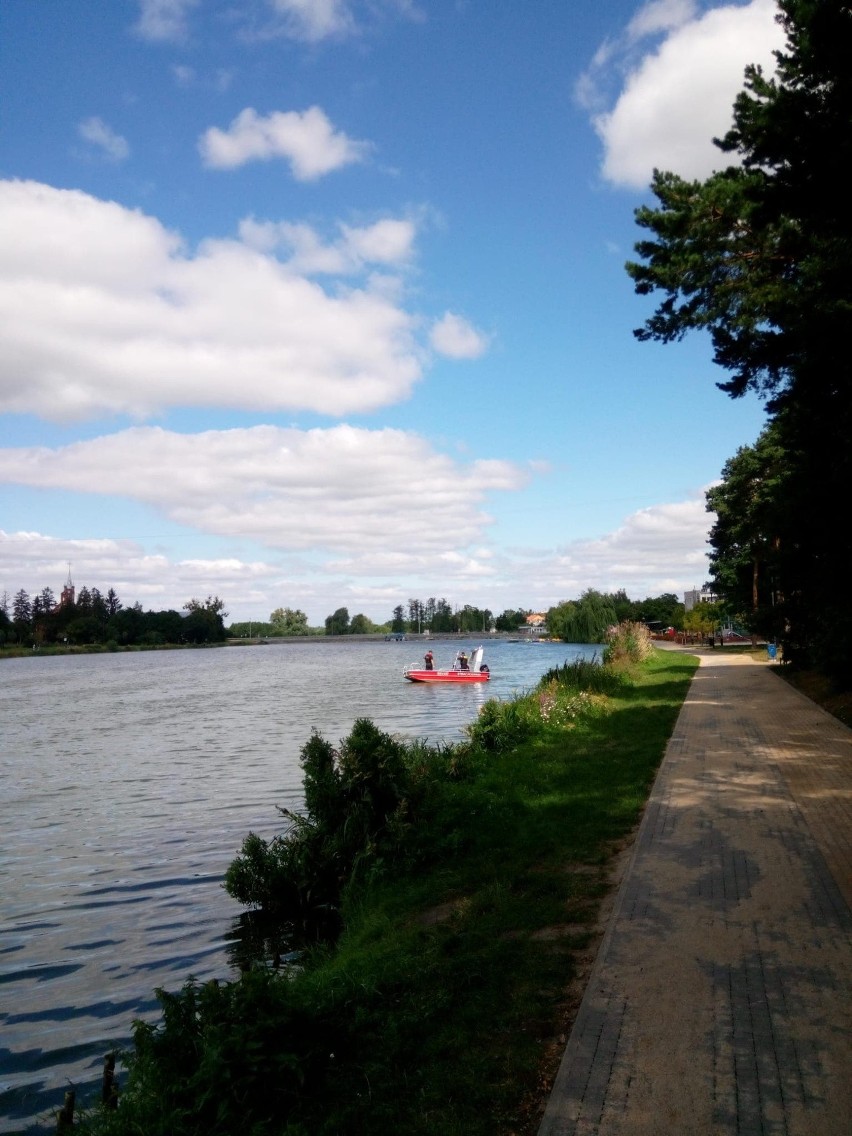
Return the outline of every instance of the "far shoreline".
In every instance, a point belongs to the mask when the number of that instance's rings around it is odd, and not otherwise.
[[[232,647],[248,647],[287,644],[401,642],[420,644],[439,641],[526,642],[531,644],[559,641],[513,636],[505,632],[491,632],[483,634],[464,632],[430,632],[399,637],[393,634],[377,633],[329,635],[323,634],[296,636],[228,637],[223,641],[211,643],[175,643],[123,645],[119,644],[35,644],[28,646],[17,644],[0,646],[0,659],[71,655],[108,654],[176,650],[205,650]]]

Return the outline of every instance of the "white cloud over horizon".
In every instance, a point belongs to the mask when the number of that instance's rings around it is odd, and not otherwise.
[[[706,538],[712,521],[702,494],[685,501],[652,506],[630,515],[618,529],[595,540],[575,540],[556,549],[544,547],[495,551],[480,546],[466,553],[454,549],[426,559],[401,548],[388,548],[319,563],[305,558],[246,560],[231,556],[174,560],[162,553],[151,554],[131,540],[68,540],[32,532],[0,532],[0,590],[11,598],[21,586],[32,595],[49,585],[57,594],[70,571],[78,586],[114,587],[125,605],[139,601],[147,608],[181,608],[189,598],[214,593],[225,599],[231,620],[264,619],[278,605],[304,609],[315,627],[339,606],[348,606],[351,615],[362,611],[377,622],[388,620],[396,604],[437,594],[453,604],[488,607],[497,615],[508,606],[544,610],[565,599],[575,599],[589,587],[608,592],[623,588],[633,600],[672,592],[679,596],[707,579]]]
[[[280,570],[263,562],[245,562],[233,558],[172,560],[163,554],[147,552],[139,543],[129,540],[95,539],[64,539],[36,532],[6,532],[0,529],[0,598],[5,592],[8,602],[21,587],[32,596],[49,586],[57,596],[70,573],[77,586],[97,587],[104,592],[113,587],[126,607],[138,602],[148,609],[180,609],[188,599],[215,593],[233,595],[238,588],[243,602],[253,602],[280,574]]]
[[[701,179],[735,160],[714,146],[711,139],[724,135],[732,124],[733,99],[742,87],[745,66],[758,63],[770,75],[775,69],[774,51],[784,46],[784,35],[776,20],[778,9],[776,0],[753,0],[746,4],[730,4],[703,11],[694,0],[652,0],[638,11],[618,41],[605,43],[577,84],[578,101],[592,112],[592,123],[603,144],[602,177],[617,186],[642,190],[649,184],[654,168],[671,170],[688,179]],[[614,102],[602,90],[617,75],[620,87]]]
[[[556,550],[555,556],[544,568],[545,576],[576,580],[579,589],[594,585],[607,592],[625,589],[631,596],[653,579],[660,591],[649,594],[684,590],[685,580],[702,585],[708,570],[706,541],[713,518],[706,510],[703,492],[685,501],[650,506],[634,512],[614,531],[599,538],[575,541]],[[581,584],[582,580],[591,577],[601,583],[595,585]]]

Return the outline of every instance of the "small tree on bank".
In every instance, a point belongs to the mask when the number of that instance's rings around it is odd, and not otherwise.
[[[340,607],[333,614],[328,616],[325,621],[325,631],[326,635],[343,635],[349,632],[350,619],[347,607]]]
[[[309,633],[308,618],[304,612],[298,609],[283,608],[279,607],[270,614],[269,621],[274,635],[289,636],[307,635]]]

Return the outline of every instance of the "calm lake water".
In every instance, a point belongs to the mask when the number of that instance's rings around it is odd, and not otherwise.
[[[491,683],[458,688],[415,685],[402,680],[402,667],[422,660],[421,642],[319,642],[247,648],[12,659],[0,665],[0,1132],[53,1131],[52,1111],[61,1107],[65,1088],[98,1085],[105,1053],[127,1043],[133,1018],[158,1018],[153,988],[178,989],[191,973],[200,979],[233,977],[227,951],[241,909],[221,889],[223,873],[249,830],[268,838],[282,830],[276,805],[298,808],[302,802],[299,752],[314,728],[334,743],[349,732],[356,717],[367,716],[385,731],[410,737],[456,741],[487,698],[507,697],[532,687],[547,669],[598,649],[579,645],[494,642],[485,645]],[[460,645],[469,652],[479,641],[432,643],[438,667],[449,666]]]

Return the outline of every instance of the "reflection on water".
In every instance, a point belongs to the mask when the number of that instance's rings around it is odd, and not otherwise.
[[[225,936],[228,962],[234,972],[248,970],[261,963],[277,968],[298,962],[305,948],[318,942],[333,939],[340,931],[340,920],[335,916],[334,925],[304,924],[297,926],[289,922],[284,922],[261,911],[245,910],[233,920],[230,929]]]
[[[298,809],[302,799],[298,754],[314,727],[333,742],[348,734],[356,717],[368,716],[384,731],[436,741],[455,741],[488,697],[506,697],[532,686],[547,669],[595,649],[558,644],[491,644],[485,649],[492,682],[460,687],[414,685],[402,680],[403,667],[421,660],[422,644],[409,642],[319,642],[234,649],[18,659],[0,662],[0,804],[3,838],[0,861],[0,1133],[20,1132],[60,1105],[65,1087],[98,1083],[105,1052],[127,1042],[133,1018],[156,1017],[155,987],[178,989],[186,978],[228,977],[242,956],[239,935],[269,935],[257,920],[249,920],[220,887],[224,871],[250,830],[268,838],[282,829],[276,805]],[[449,666],[459,646],[476,647],[472,642],[433,644],[438,666]]]

